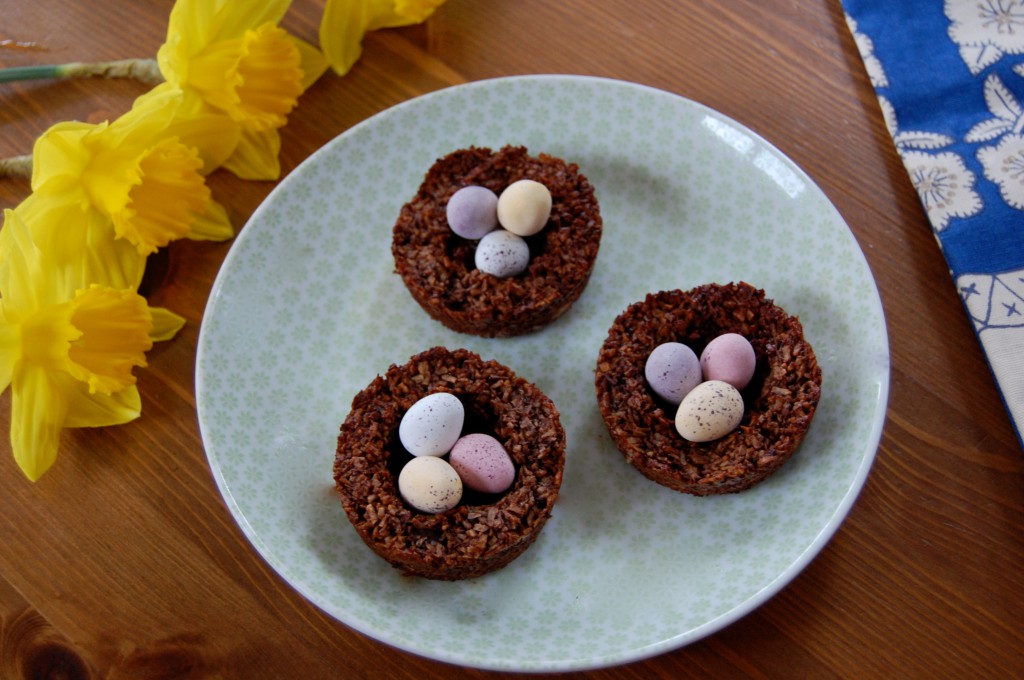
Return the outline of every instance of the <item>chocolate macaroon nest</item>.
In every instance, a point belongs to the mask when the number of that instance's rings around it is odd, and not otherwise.
[[[598,356],[595,384],[599,408],[610,435],[628,463],[655,482],[679,491],[699,496],[737,492],[747,489],[777,471],[795,453],[809,427],[821,394],[822,373],[811,345],[805,340],[801,323],[767,298],[764,291],[742,282],[724,285],[706,284],[687,291],[674,290],[655,293],[628,307],[613,323]],[[751,342],[757,358],[753,380],[741,391],[745,411],[738,427],[720,439],[708,442],[689,442],[675,428],[673,408],[659,399],[646,383],[644,368],[648,356],[660,343],[675,342],[687,345],[699,356],[710,340],[723,333],[738,333]]]
[[[485,337],[504,337],[525,334],[547,326],[568,310],[584,291],[596,260],[602,233],[602,220],[594,189],[577,165],[546,154],[531,156],[524,147],[506,146],[497,151],[480,147],[457,150],[436,161],[427,173],[414,198],[403,206],[393,229],[392,250],[396,269],[414,299],[431,317],[454,331]],[[550,218],[540,232],[525,238],[529,251],[529,263],[524,272],[505,278],[490,275],[476,268],[475,253],[478,241],[460,237],[448,227],[446,205],[455,192],[466,186],[482,186],[498,194],[518,180],[533,180],[546,186],[551,196]]]
[[[556,405],[534,385],[496,361],[485,361],[469,350],[435,347],[412,357],[405,365],[393,365],[354,397],[350,413],[341,426],[332,473],[346,515],[364,542],[378,555],[404,574],[440,580],[458,580],[480,576],[503,567],[520,555],[532,544],[549,518],[559,493],[565,461],[565,434]],[[456,507],[434,514],[417,511],[403,500],[397,484],[400,469],[413,457],[403,448],[397,432],[403,416],[420,398],[439,392],[451,393],[461,401],[465,410],[464,432],[488,433],[502,443],[516,468],[513,485],[502,494],[466,493]]]

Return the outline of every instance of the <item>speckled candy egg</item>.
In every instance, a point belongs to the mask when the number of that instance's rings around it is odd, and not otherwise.
[[[463,489],[460,477],[451,465],[442,458],[429,456],[410,459],[400,472],[398,479],[398,487],[401,497],[413,508],[426,513],[440,513],[455,507],[461,499]]]
[[[456,396],[449,393],[437,392],[426,396],[415,402],[402,418],[399,425],[399,439],[407,451],[414,456],[443,456],[449,452],[461,434],[465,416],[464,406]]]
[[[492,191],[485,187],[472,185],[461,188],[452,195],[446,207],[446,215],[449,226],[454,233],[463,238],[474,240],[479,239],[496,228],[498,224],[497,215],[498,196]]]
[[[700,361],[694,351],[686,345],[674,341],[658,345],[650,354],[645,364],[645,376],[650,387],[658,396],[676,407],[688,393],[701,382],[702,377]]]
[[[682,401],[676,414],[675,425],[680,435],[692,442],[709,442],[720,438],[737,428],[742,419],[744,411],[743,399],[739,391],[729,383],[717,380],[709,380],[701,383],[687,394]]]
[[[500,493],[506,491],[513,483],[515,476],[515,467],[504,446],[492,436],[480,433],[473,433],[460,438],[453,447],[449,459],[450,463],[459,475],[467,488],[486,493]]]
[[[506,230],[523,237],[532,235],[541,231],[549,219],[552,207],[552,198],[549,190],[545,185],[534,180],[523,179],[512,183],[499,196],[497,207],[497,217],[499,222]]]
[[[700,362],[705,380],[720,380],[728,383],[741,390],[751,381],[756,368],[756,354],[750,342],[740,334],[726,333],[716,337],[706,346],[701,355]]]
[[[508,231],[500,229],[487,234],[479,241],[475,254],[475,264],[477,268],[485,273],[501,278],[514,276],[524,271],[528,266],[530,257],[529,248],[524,239]]]

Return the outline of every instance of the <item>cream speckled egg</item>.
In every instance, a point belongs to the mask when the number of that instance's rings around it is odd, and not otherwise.
[[[426,396],[415,402],[403,417],[399,425],[399,439],[407,451],[414,456],[443,456],[447,454],[460,436],[465,416],[464,406],[456,396],[449,393],[437,392]]]
[[[684,397],[676,414],[675,425],[680,435],[692,442],[705,442],[719,439],[735,429],[739,425],[744,413],[744,405],[740,391],[725,381],[711,380],[700,383]]]
[[[497,209],[498,222],[507,230],[522,237],[533,235],[541,231],[549,219],[552,207],[551,193],[545,185],[534,180],[524,179],[512,183],[498,196]]]
[[[463,490],[461,479],[453,467],[444,459],[431,456],[410,459],[399,473],[398,484],[399,492],[405,502],[421,512],[430,513],[440,513],[455,507],[461,499]]]

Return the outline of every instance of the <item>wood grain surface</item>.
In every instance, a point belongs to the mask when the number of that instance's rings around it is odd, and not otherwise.
[[[491,1],[448,0],[426,24],[369,35],[362,58],[347,76],[324,76],[305,94],[282,134],[285,174],[335,135],[395,103],[454,84],[517,73],[572,73],[620,78],[671,91],[710,106],[762,135],[808,172],[849,223],[878,282],[889,328],[892,368],[888,415],[876,463],[849,517],[825,549],[789,586],[753,613],[705,639],[655,658],[577,675],[598,678],[1024,678],[1024,457],[921,207],[889,138],[838,0],[634,0]],[[451,666],[388,648],[323,614],[274,573],[247,542],[219,496],[198,434],[194,390],[195,352],[206,298],[230,244],[175,242],[148,283],[150,301],[185,314],[188,324],[174,340],[154,347],[138,377],[144,416],[126,426],[65,431],[57,464],[37,484],[28,482],[13,463],[8,442],[10,392],[0,399],[0,678],[479,678],[505,675]],[[0,1],[0,66],[153,56],[164,36],[171,0]],[[84,80],[0,85],[0,158],[30,152],[35,137],[56,121],[115,119],[146,87],[135,82]],[[238,230],[273,187],[273,182],[244,182],[221,170],[209,180]],[[314,42],[323,1],[295,0],[283,26]],[[0,207],[13,207],[29,193],[26,180],[0,180]]]

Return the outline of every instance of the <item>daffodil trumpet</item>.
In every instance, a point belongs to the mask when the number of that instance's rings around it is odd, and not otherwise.
[[[7,235],[6,256],[0,266],[0,390],[12,388],[10,444],[16,462],[28,479],[35,481],[51,467],[57,456],[61,429],[68,427],[100,427],[128,422],[141,414],[141,401],[132,369],[146,366],[145,355],[154,341],[169,339],[180,329],[185,320],[165,310],[151,307],[134,289],[109,278],[97,278],[83,268],[57,266],[51,253],[37,244],[33,232],[14,210],[5,210],[2,232]]]

